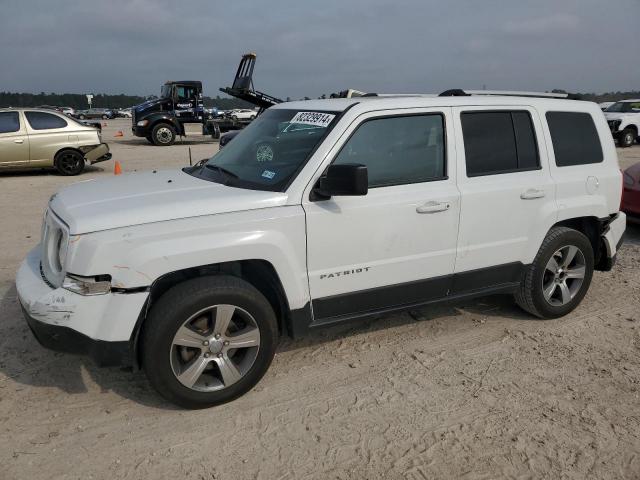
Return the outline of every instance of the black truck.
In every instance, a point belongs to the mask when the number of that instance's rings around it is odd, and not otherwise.
[[[161,146],[173,145],[177,135],[185,135],[184,125],[188,123],[195,123],[202,124],[202,135],[211,135],[214,139],[219,138],[221,132],[240,129],[247,125],[251,120],[237,120],[225,117],[221,118],[209,118],[205,112],[202,93],[202,83],[198,81],[168,81],[162,86],[160,98],[151,100],[132,108],[132,131],[134,135],[147,138],[149,142]],[[283,101],[253,89],[252,77],[256,56],[253,52],[242,56],[232,87],[219,89],[223,92],[246,101],[260,108],[261,111]]]

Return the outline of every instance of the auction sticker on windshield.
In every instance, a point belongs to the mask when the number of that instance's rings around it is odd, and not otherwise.
[[[289,123],[296,124],[300,124],[311,125],[321,127],[327,127],[336,116],[332,114],[323,113],[319,112],[298,112]]]

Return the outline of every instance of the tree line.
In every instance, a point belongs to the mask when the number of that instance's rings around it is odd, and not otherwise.
[[[0,92],[0,108],[13,107],[30,107],[47,106],[70,107],[76,109],[88,109],[88,104],[85,94],[74,94],[70,93],[60,94],[42,92],[38,94],[26,93]],[[158,97],[154,96],[137,96],[121,94],[116,95],[106,94],[95,94],[92,100],[92,108],[127,108],[144,102]],[[253,108],[251,104],[236,98],[223,98],[216,96],[215,98],[209,97],[204,97],[204,105],[208,108],[215,107],[222,110],[241,108]]]
[[[40,92],[40,94],[24,93],[0,92],[0,108],[13,107],[36,107],[45,105],[63,107],[70,107],[76,109],[84,109],[88,108],[87,100],[85,95],[68,93],[62,94]],[[116,95],[108,94],[95,94],[92,101],[92,106],[96,108],[127,108],[158,97],[154,96],[137,96],[121,94]],[[597,103],[632,98],[640,98],[640,91],[633,91],[619,92],[595,93],[576,93],[576,98]],[[242,100],[234,98],[223,98],[218,95],[214,98],[205,96],[203,100],[206,108],[214,107],[223,110],[242,108],[252,108],[252,105]],[[340,96],[340,93],[333,93],[328,95],[324,94],[317,98],[330,98]],[[553,93],[568,93],[563,89],[553,89]],[[311,98],[304,97],[304,101]],[[287,101],[292,100],[287,97]]]

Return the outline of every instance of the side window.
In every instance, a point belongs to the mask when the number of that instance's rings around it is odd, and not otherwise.
[[[464,140],[467,176],[471,177],[538,169],[540,165],[535,133],[529,112],[523,111],[481,111],[477,112],[465,112],[461,114],[461,118]]]
[[[63,128],[67,126],[68,124],[66,120],[53,114],[43,112],[27,111],[25,115],[31,127],[35,130],[39,130]]]
[[[417,183],[445,178],[444,118],[442,114],[427,114],[399,117],[390,117],[368,120],[362,123],[343,147],[334,161],[335,164],[355,163],[367,166],[370,188]]]
[[[19,116],[18,112],[0,112],[0,133],[7,133],[16,132],[20,130],[20,125]]]
[[[556,164],[559,167],[598,163],[603,162],[603,153],[597,130],[590,114],[581,112],[547,112],[546,116],[552,140]]]
[[[195,95],[195,89],[192,87],[181,86],[177,86],[177,94],[179,99],[190,99],[194,97]]]

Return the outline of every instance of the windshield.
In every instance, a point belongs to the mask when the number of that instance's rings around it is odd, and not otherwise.
[[[630,112],[640,112],[640,102],[616,102],[605,110],[607,112],[623,113]]]
[[[310,155],[336,122],[337,112],[312,112],[295,110],[275,109],[266,111],[209,160],[201,165],[185,169],[186,172],[203,179],[238,187],[274,191],[284,191],[290,182],[304,165]]]
[[[160,99],[161,98],[171,98],[171,85],[166,85],[166,84],[161,87]]]

